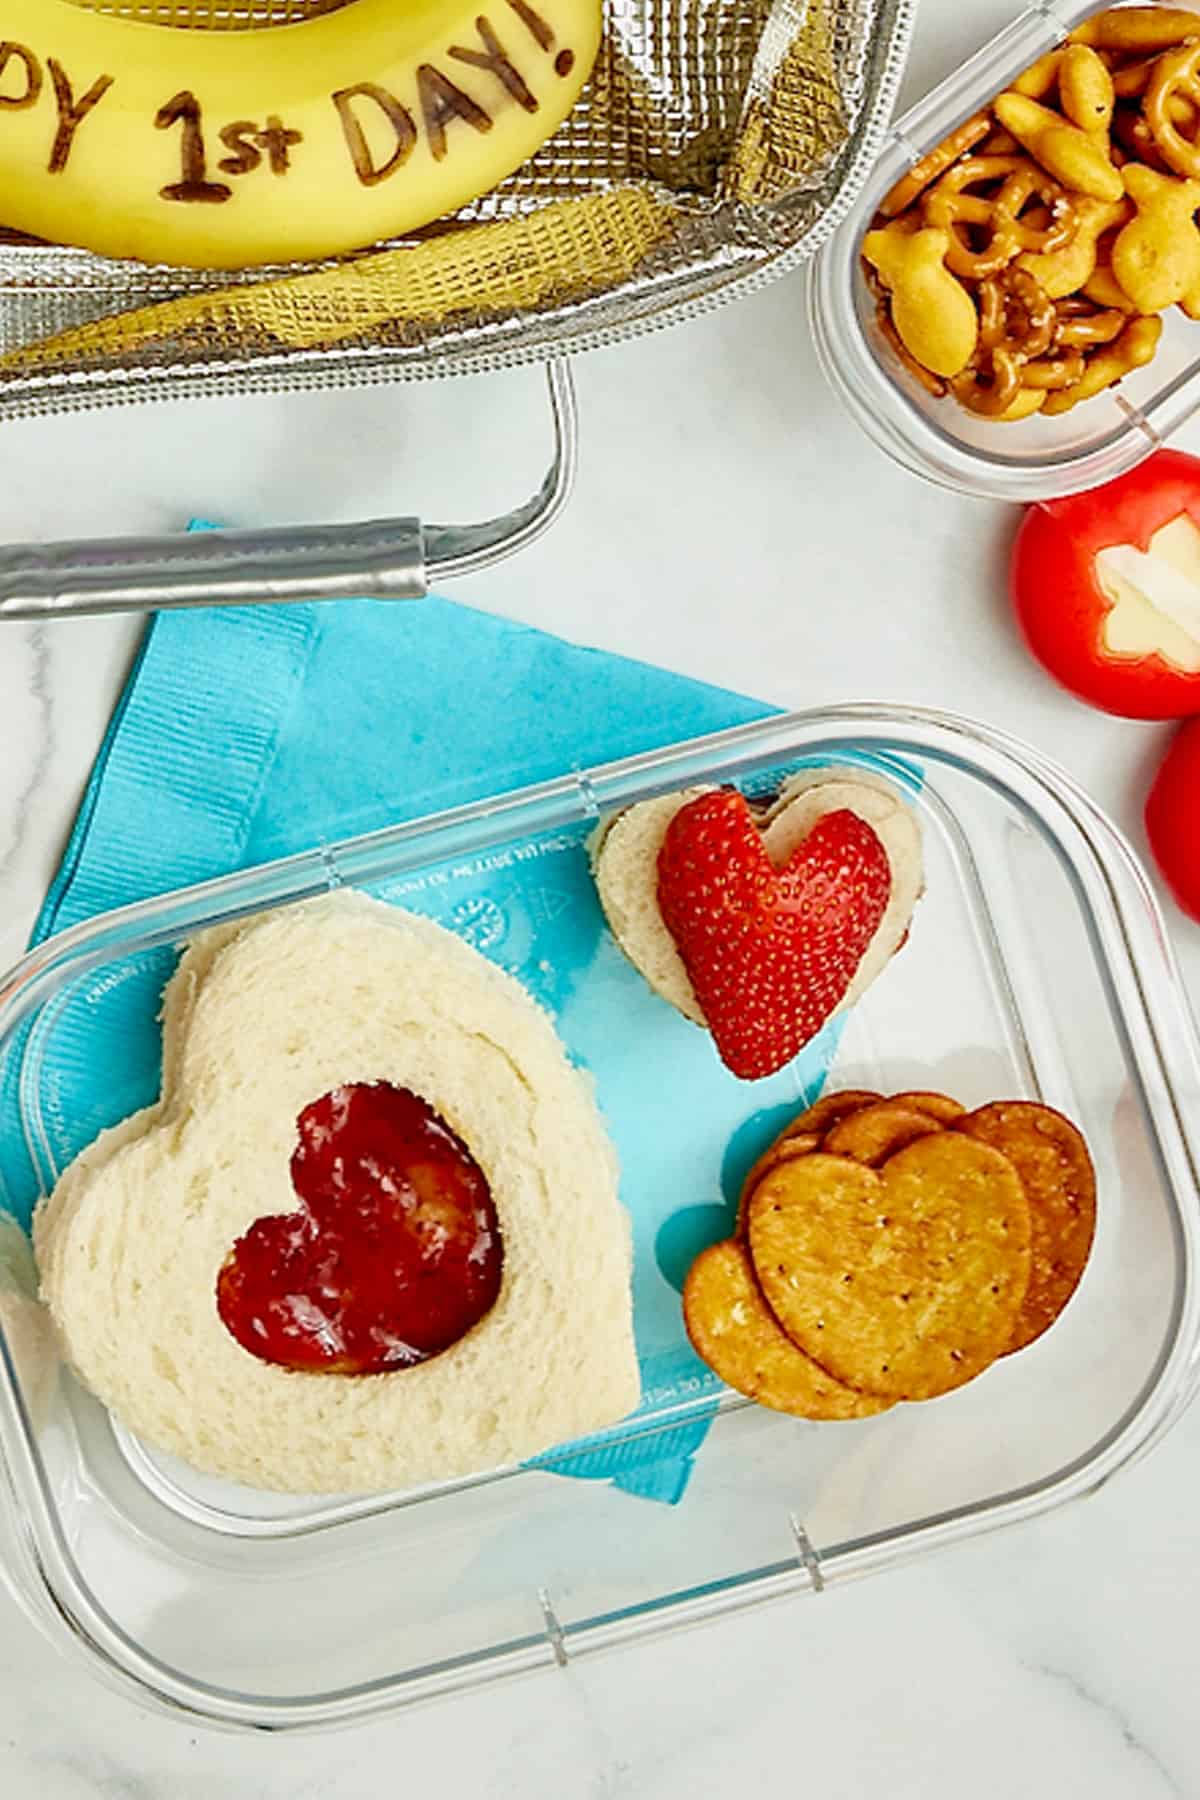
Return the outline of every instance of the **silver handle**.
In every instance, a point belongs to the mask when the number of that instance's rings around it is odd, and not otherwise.
[[[546,370],[555,437],[553,462],[537,494],[508,514],[470,526],[428,525],[412,517],[345,525],[211,531],[168,539],[159,536],[86,540],[0,549],[0,620],[39,619],[206,606],[359,598],[406,599],[422,597],[432,585],[479,571],[527,547],[555,521],[569,497],[577,464],[577,417],[574,387],[567,363],[552,360]]]

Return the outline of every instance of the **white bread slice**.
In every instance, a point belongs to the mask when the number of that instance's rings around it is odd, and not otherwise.
[[[709,789],[696,787],[634,805],[605,823],[590,845],[593,874],[603,911],[620,948],[655,990],[682,1014],[697,1024],[704,1025],[704,1016],[679,952],[663,921],[657,898],[658,859],[671,819],[686,804]]]
[[[343,892],[201,935],[185,954],[164,998],[164,1087],[159,1103],[104,1134],[66,1172],[34,1220],[42,1289],[69,1360],[85,1383],[140,1437],[204,1470],[265,1488],[299,1492],[377,1492],[509,1464],[616,1421],[638,1403],[639,1383],[632,1329],[630,1224],[618,1201],[616,1161],[586,1081],[570,1064],[550,1021],[518,983],[437,924],[356,894]],[[422,1094],[467,1143],[490,1182],[505,1256],[500,1294],[490,1312],[453,1347],[417,1367],[369,1376],[293,1372],[261,1361],[241,1347],[221,1322],[214,1297],[218,1271],[233,1243],[256,1218],[297,1208],[288,1168],[301,1110],[338,1084],[386,1080]]]
[[[824,814],[848,808],[872,826],[888,854],[892,883],[888,907],[834,1016],[855,1002],[886,965],[903,940],[924,884],[921,839],[917,820],[892,783],[870,771],[848,766],[803,771],[787,779],[760,821],[766,847],[776,867],[781,866]],[[706,1023],[686,969],[662,918],[657,895],[658,857],[672,818],[684,805],[710,789],[695,787],[635,805],[604,824],[591,843],[593,872],[602,906],[613,934],[627,957],[663,998],[694,1023]]]

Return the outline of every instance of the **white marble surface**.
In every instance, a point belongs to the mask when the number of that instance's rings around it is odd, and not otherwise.
[[[301,1742],[231,1739],[147,1715],[59,1658],[0,1591],[0,1792],[5,1800],[241,1796],[353,1800],[381,1794],[680,1799],[745,1792],[817,1793],[825,1800],[1007,1800],[1085,1791],[1095,1800],[1155,1800],[1200,1794],[1194,1646],[1200,1609],[1200,1410],[1193,1410],[1151,1458],[1087,1503],[912,1569],[346,1734]],[[583,479],[568,519],[526,558],[459,590],[472,603],[797,705],[865,697],[947,704],[1024,735],[1069,766],[1140,842],[1140,798],[1167,731],[1103,718],[1065,699],[1025,659],[1006,616],[1001,573],[1014,513],[926,489],[882,460],[835,410],[805,341],[799,282],[790,281],[705,322],[589,359],[578,370],[584,420]],[[492,383],[121,413],[4,427],[0,535],[11,538],[181,525],[193,511],[233,522],[373,514],[393,505],[449,516],[503,503],[536,475],[545,432],[536,378],[521,374]],[[0,963],[14,958],[51,872],[137,633],[129,623],[82,623],[43,629],[4,628],[0,646]],[[916,93],[1012,12],[1011,0],[926,0],[908,87]],[[1171,916],[1191,994],[1200,1000],[1200,931]],[[1200,452],[1200,427],[1182,442]]]

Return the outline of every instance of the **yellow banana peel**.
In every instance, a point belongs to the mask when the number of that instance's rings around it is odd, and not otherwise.
[[[87,12],[64,0],[6,0],[0,45],[0,224],[111,256],[198,267],[228,268],[317,258],[362,247],[428,224],[487,191],[527,160],[571,111],[593,65],[601,35],[601,0],[354,0],[339,10],[293,24],[227,32],[160,25]]]

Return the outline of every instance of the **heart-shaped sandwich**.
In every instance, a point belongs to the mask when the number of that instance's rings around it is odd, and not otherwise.
[[[786,1065],[832,1016],[857,1000],[903,942],[923,886],[921,840],[916,818],[890,783],[866,771],[822,769],[792,776],[768,807],[756,808],[734,789],[693,789],[638,804],[606,824],[593,847],[593,869],[602,906],[620,948],[658,993],[686,1017],[710,1030],[723,1061],[742,1079],[758,1079]]]
[[[515,980],[436,923],[348,891],[203,932],[188,948],[165,993],[162,1098],[104,1134],[69,1167],[34,1219],[41,1289],[68,1361],[97,1397],[140,1438],[207,1471],[268,1489],[305,1492],[382,1491],[515,1462],[616,1421],[636,1404],[640,1387],[632,1327],[630,1226],[618,1200],[616,1160],[588,1085],[569,1061],[549,1019]]]

